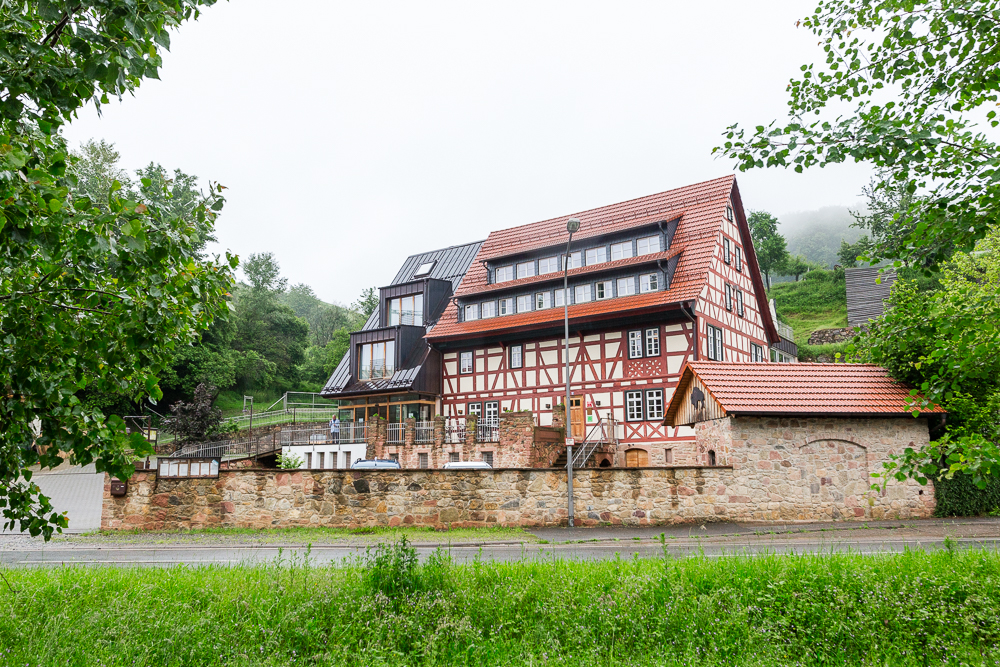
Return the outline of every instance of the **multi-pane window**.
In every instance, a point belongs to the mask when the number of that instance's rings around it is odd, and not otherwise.
[[[364,380],[377,379],[389,377],[394,373],[394,340],[361,345],[359,351],[358,380]]]
[[[428,457],[428,453],[418,453],[418,467],[422,469],[427,469],[429,466]]]
[[[742,317],[744,316],[744,307],[743,292],[737,288],[736,292],[737,302],[737,311],[739,316]]]
[[[605,246],[594,248],[586,249],[586,265],[592,265],[602,263],[607,261],[607,247]]]
[[[642,391],[625,391],[626,413],[626,417],[627,421],[642,421],[643,417],[643,396]]]
[[[538,310],[550,308],[552,304],[551,305],[552,294],[547,291],[545,292],[540,292],[535,294],[535,309]]]
[[[724,361],[724,352],[722,334],[722,329],[711,325],[707,325],[707,355],[709,359],[719,361]]]
[[[470,304],[465,306],[464,311],[464,321],[470,321],[478,319],[478,304]]]
[[[482,403],[469,403],[468,406],[468,416],[475,416],[478,420],[482,415]]]
[[[663,418],[664,405],[663,402],[663,389],[654,389],[646,391],[646,420],[658,420]]]
[[[491,318],[496,316],[496,307],[497,305],[495,301],[490,301],[480,304],[480,310],[481,318]]]
[[[389,300],[389,326],[404,325],[410,325],[423,326],[423,294],[417,294],[408,296]]]
[[[733,288],[729,283],[725,283],[725,308],[730,311],[732,311],[733,292]]]
[[[637,240],[637,255],[641,256],[642,255],[660,252],[661,248],[661,240],[659,235],[655,235],[653,236],[641,238]]]
[[[727,265],[731,263],[731,246],[729,238],[723,238],[724,257],[724,261]]]
[[[610,298],[613,296],[613,290],[612,281],[600,281],[595,284],[596,297],[598,300]]]
[[[611,257],[612,261],[622,259],[633,257],[632,241],[626,241],[621,243],[611,244]]]
[[[538,274],[540,275],[555,272],[559,270],[558,258],[554,256],[550,257],[544,258],[538,260]]]
[[[485,407],[484,422],[491,424],[497,424],[499,419],[499,402],[495,401],[485,402]]]
[[[498,315],[506,315],[513,314],[513,298],[504,298],[499,300],[498,305]]]
[[[588,302],[592,300],[591,293],[591,284],[586,284],[584,285],[579,285],[575,287],[575,295],[574,303],[579,304]]]
[[[516,266],[517,279],[532,277],[535,275],[535,268],[533,260],[528,262],[518,263]]]
[[[473,351],[460,352],[460,373],[473,373]]]
[[[650,328],[645,330],[645,353],[647,357],[660,356],[660,347],[659,328]]]
[[[726,209],[726,219],[730,221],[733,221],[733,209],[731,206],[727,206]]]
[[[619,297],[635,294],[635,281],[634,277],[629,277],[625,278],[621,278],[617,280],[617,293]]]
[[[482,461],[491,467],[493,467],[493,451],[485,451],[481,453]]]
[[[560,307],[565,305],[564,294],[569,294],[568,289],[565,293],[563,289],[556,289],[554,295],[555,306]]]
[[[460,462],[460,453],[458,452],[450,452],[449,455],[449,462],[455,463]]]
[[[628,353],[630,359],[641,358],[643,355],[643,348],[642,331],[628,331]]]
[[[532,310],[532,296],[528,295],[517,296],[517,312],[519,313],[528,312]]]
[[[568,268],[571,269],[578,268],[582,266],[582,255],[581,251],[570,252],[569,259]],[[566,255],[564,254],[560,256],[565,260]]]
[[[734,249],[735,260],[734,267],[737,271],[742,272],[742,252],[741,248],[737,246]]]
[[[498,283],[512,280],[514,276],[514,270],[513,266],[509,265],[508,266],[498,267],[495,271],[495,282]]]
[[[755,343],[751,342],[751,362],[764,362],[764,351],[763,347]]]
[[[510,352],[510,368],[522,368],[523,364],[523,350],[522,345],[513,345],[509,348]]]
[[[655,273],[651,274],[640,275],[640,293],[646,293],[658,290],[658,275]]]

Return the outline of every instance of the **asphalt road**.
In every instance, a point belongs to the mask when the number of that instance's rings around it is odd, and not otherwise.
[[[457,562],[469,562],[477,559],[503,561],[530,559],[590,560],[639,557],[682,557],[701,554],[707,557],[740,554],[825,554],[843,552],[866,553],[900,552],[909,549],[935,550],[945,548],[947,539],[955,548],[1000,549],[1000,520],[963,520],[959,521],[883,522],[876,524],[815,524],[804,526],[766,526],[742,524],[718,524],[701,527],[630,529],[545,529],[535,533],[550,544],[507,542],[415,545],[422,559],[438,548],[446,549]],[[359,544],[329,544],[319,545],[262,543],[246,537],[227,538],[233,543],[194,543],[179,536],[157,543],[139,540],[101,543],[84,537],[46,544],[31,539],[0,536],[0,566],[57,566],[74,564],[101,566],[146,566],[259,564],[280,561],[308,562],[314,565],[340,564],[363,555],[367,547]]]

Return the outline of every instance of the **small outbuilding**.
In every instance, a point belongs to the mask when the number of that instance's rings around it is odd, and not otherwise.
[[[910,387],[890,378],[886,369],[873,365],[800,363],[784,364],[699,361],[687,363],[665,413],[666,426],[694,426],[697,453],[703,465],[729,465],[742,488],[729,493],[751,503],[756,518],[794,520],[905,518],[930,515],[933,510],[933,491],[914,482],[890,482],[885,490],[874,491],[872,474],[881,470],[884,462],[907,447],[920,448],[929,442],[928,419],[941,419],[945,413],[940,407],[914,412]]]

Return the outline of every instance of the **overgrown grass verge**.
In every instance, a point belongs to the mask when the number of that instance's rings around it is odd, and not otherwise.
[[[848,342],[819,345],[812,345],[804,344],[798,345],[798,356],[800,361],[815,361],[821,356],[828,357],[831,361],[835,360],[838,353],[841,354],[841,361],[843,361],[843,357],[849,344]]]
[[[360,543],[394,542],[403,539],[420,543],[441,543],[514,541],[533,542],[538,539],[518,527],[498,527],[483,528],[456,528],[448,530],[439,530],[429,527],[382,527],[360,528],[300,527],[269,529],[214,527],[189,530],[155,531],[98,531],[83,535],[84,539],[112,542],[135,542],[138,536],[148,541],[175,541],[180,538],[209,541],[220,537],[249,538],[256,542],[275,543],[318,544],[341,542]],[[67,539],[78,539],[74,536]]]
[[[796,343],[799,347],[806,345],[811,332],[822,329],[847,327],[846,284],[842,272],[832,272],[819,270],[810,272],[801,281],[772,284],[767,297],[775,299],[775,306],[778,317],[793,328]]]
[[[0,663],[7,665],[206,665],[837,665],[985,665],[1000,661],[1000,554],[984,551],[855,555],[734,557],[582,562],[539,562],[452,564],[443,552],[418,565],[411,549],[397,545],[377,547],[366,559],[346,568],[313,568],[299,561],[259,566],[156,569],[19,569],[2,571],[15,591],[0,595]]]

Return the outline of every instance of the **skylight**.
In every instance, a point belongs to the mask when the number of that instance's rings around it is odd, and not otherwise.
[[[428,275],[431,271],[436,261],[432,261],[421,264],[413,275],[415,277],[423,276]]]

